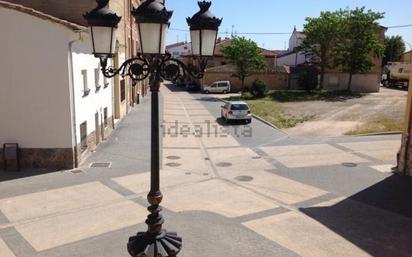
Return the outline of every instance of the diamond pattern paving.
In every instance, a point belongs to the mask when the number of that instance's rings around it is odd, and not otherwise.
[[[101,205],[107,203],[121,200],[122,196],[113,191],[99,182],[90,183],[41,192],[14,197],[0,200],[0,209],[8,219],[12,222],[34,219],[39,217],[63,213],[70,210],[93,206]]]
[[[365,257],[370,255],[326,227],[320,223],[300,213],[294,212],[289,212],[252,221],[244,223],[245,226],[273,241],[304,257],[344,257],[348,256]]]
[[[8,247],[2,239],[0,237],[0,256],[3,257],[15,257],[15,256]]]
[[[260,148],[265,152],[271,157],[272,157],[278,161],[282,164],[290,168],[307,167],[320,166],[335,165],[339,165],[343,163],[347,162],[360,163],[368,161],[355,155],[336,148],[332,146],[325,144],[316,144],[312,145],[300,145],[284,146],[266,147]]]
[[[146,209],[139,205],[129,200],[123,200],[120,202],[108,205],[97,207],[60,215],[43,218],[33,222],[20,224],[15,226],[16,230],[31,244],[36,251],[40,251],[56,247],[116,230],[144,222],[147,215]]]
[[[240,183],[245,187],[264,195],[290,205],[309,200],[327,194],[328,192],[318,188],[308,185],[265,171],[253,169],[244,170],[231,169],[220,173],[221,176],[230,180]],[[239,182],[234,179],[239,176],[249,176],[254,178],[250,181]]]
[[[0,208],[2,211],[13,224],[17,231],[31,244],[36,251],[40,251],[52,248],[112,231],[136,224],[144,221],[147,213],[145,208],[131,201],[125,199],[124,197],[98,182],[94,182],[75,186],[41,192],[4,199],[0,201]]]
[[[263,159],[252,159],[257,155],[251,149],[247,148],[221,148],[217,149],[207,149],[211,159],[214,163],[227,162],[233,164],[229,167],[217,167],[218,171],[224,171],[222,174],[223,176],[225,171],[231,170],[241,171],[246,170],[254,170],[258,171],[259,170],[272,169],[273,167],[267,162]]]
[[[177,169],[182,171],[203,174],[201,173],[209,172],[209,167],[205,159],[205,157],[199,149],[163,149],[163,165],[172,162],[166,157],[175,155],[180,158],[172,161],[176,163],[182,164]]]
[[[396,154],[400,147],[400,140],[386,140],[382,141],[376,141],[360,142],[342,143],[338,144],[354,151],[368,156],[378,160],[396,162]]]
[[[207,211],[219,214],[231,218],[250,214],[270,209],[277,208],[278,206],[265,198],[261,197],[233,184],[218,180],[210,180],[188,185],[164,190],[165,199],[164,197],[163,206],[177,212],[182,211]]]
[[[211,177],[211,173],[207,176],[199,173],[185,172],[187,171],[177,169],[173,169],[168,168],[167,170],[160,170],[160,183],[163,192],[163,188],[169,187],[180,186],[184,184],[197,182]],[[137,194],[147,193],[150,188],[150,173],[142,173],[134,175],[126,176],[111,179],[125,188]]]

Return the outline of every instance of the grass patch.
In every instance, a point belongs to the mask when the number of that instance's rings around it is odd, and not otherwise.
[[[359,98],[364,96],[367,94],[356,93],[348,91],[336,91],[316,90],[312,91],[296,90],[272,90],[274,91],[269,91],[263,99],[271,101],[284,102],[291,102],[314,101],[342,101],[355,98]],[[241,96],[232,96],[224,99],[230,101],[254,100],[258,100],[251,95],[248,91]]]
[[[379,118],[368,121],[362,125],[358,126],[356,129],[346,132],[345,135],[357,135],[373,133],[394,132],[403,131],[404,127],[404,123],[402,120],[398,120],[387,118]]]
[[[249,100],[246,101],[249,105],[253,114],[257,115],[262,118],[279,128],[290,128],[295,126],[300,123],[307,121],[313,117],[287,115],[277,103],[273,101],[261,100]]]
[[[249,92],[245,93],[241,96],[232,96],[224,99],[228,101],[246,101],[250,106],[252,113],[258,115],[279,128],[288,128],[295,127],[297,124],[305,122],[314,118],[314,116],[296,116],[287,114],[281,107],[280,103],[287,102],[318,101],[344,101],[350,99],[359,98],[367,94],[354,93],[349,91],[336,91],[316,90],[312,91],[296,90],[274,90],[268,92],[264,98],[256,99]]]
[[[314,91],[290,90],[276,90],[274,91],[270,91],[266,97],[266,98],[277,101],[282,102],[288,102],[311,101],[342,101],[354,98],[360,98],[366,94],[355,93],[348,91],[325,91],[327,90]]]

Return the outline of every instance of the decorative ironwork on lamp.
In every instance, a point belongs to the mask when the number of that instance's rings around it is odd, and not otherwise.
[[[198,79],[203,77],[209,56],[213,56],[218,29],[222,21],[214,16],[209,10],[211,3],[206,1],[197,2],[201,10],[192,17],[187,19],[191,32],[192,41],[193,57],[198,63],[194,66],[186,66],[182,61],[173,58],[165,50],[166,35],[173,12],[167,10],[164,4],[164,0],[145,0],[138,8],[133,9],[132,13],[138,26],[140,36],[141,52],[134,57],[127,60],[117,68],[108,66],[108,59],[114,56],[115,32],[121,18],[108,8],[109,0],[97,0],[98,6],[90,12],[83,15],[87,21],[91,31],[93,47],[93,54],[100,59],[102,73],[106,77],[110,78],[117,75],[130,77],[133,81],[143,80],[149,77],[151,96],[151,180],[150,191],[147,198],[150,205],[148,209],[150,213],[146,221],[149,229],[145,232],[140,232],[129,238],[128,249],[131,256],[142,257],[174,257],[180,252],[182,245],[182,240],[175,232],[168,232],[163,229],[164,220],[162,215],[160,204],[163,198],[160,188],[160,173],[159,114],[159,99],[158,95],[161,81],[165,80],[174,81],[181,77],[188,75]]]

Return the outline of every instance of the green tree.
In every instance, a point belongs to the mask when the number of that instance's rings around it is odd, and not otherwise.
[[[320,89],[323,89],[324,81],[324,76],[326,68],[333,68],[335,54],[334,52],[337,41],[340,34],[342,18],[336,12],[321,12],[320,17],[314,18],[306,18],[306,23],[303,31],[306,37],[304,39],[302,43],[297,50],[302,50],[309,59],[310,64],[318,68],[320,76],[319,81],[320,85]]]
[[[383,55],[384,49],[384,45],[378,34],[380,29],[378,21],[384,17],[384,13],[379,13],[369,10],[366,12],[364,7],[351,10],[340,10],[339,12],[343,20],[342,28],[339,42],[337,44],[337,64],[341,65],[343,71],[349,73],[349,79],[347,89],[351,90],[352,79],[354,74],[360,74],[369,72],[373,66],[373,55],[379,57]]]
[[[265,83],[263,81],[259,80],[255,80],[250,89],[250,93],[256,98],[261,98],[265,96],[267,91],[267,87]]]
[[[385,37],[385,42],[384,40],[385,48],[385,49],[383,61],[383,65],[387,65],[388,62],[395,62],[400,61],[401,57],[401,55],[406,49],[405,44],[401,36],[397,36]]]
[[[309,92],[312,90],[316,89],[316,88],[318,84],[318,75],[317,68],[312,65],[303,65],[298,68],[299,76],[299,86]]]
[[[264,70],[266,66],[266,61],[263,55],[261,50],[255,42],[249,39],[242,37],[233,37],[230,45],[222,48],[222,52],[225,58],[231,61],[236,67],[236,71],[234,75],[236,77],[242,82],[242,92],[246,91],[245,90],[244,83],[246,77],[250,76],[251,72]]]

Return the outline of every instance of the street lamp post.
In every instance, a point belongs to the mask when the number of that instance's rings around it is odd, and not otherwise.
[[[134,257],[174,257],[180,252],[182,245],[182,240],[175,232],[168,232],[163,229],[164,220],[162,215],[160,204],[163,198],[160,188],[160,176],[159,171],[160,167],[159,122],[159,99],[158,94],[162,79],[173,81],[180,77],[188,75],[198,79],[202,78],[208,61],[208,57],[213,56],[218,29],[222,20],[215,17],[209,10],[211,3],[206,1],[197,2],[201,10],[187,20],[191,32],[193,56],[197,65],[189,68],[179,60],[172,58],[170,54],[165,51],[166,34],[170,24],[172,13],[165,8],[163,0],[146,0],[136,9],[132,11],[139,29],[141,48],[141,53],[134,57],[125,61],[119,68],[108,67],[108,59],[114,56],[115,32],[121,18],[107,7],[110,0],[97,0],[98,6],[90,12],[86,13],[84,17],[88,23],[92,37],[94,56],[100,58],[103,76],[110,78],[119,75],[123,77],[129,76],[133,81],[149,79],[151,94],[151,180],[150,191],[147,198],[150,205],[147,209],[150,213],[146,220],[148,231],[140,232],[135,236],[130,237],[127,246],[129,254]]]

